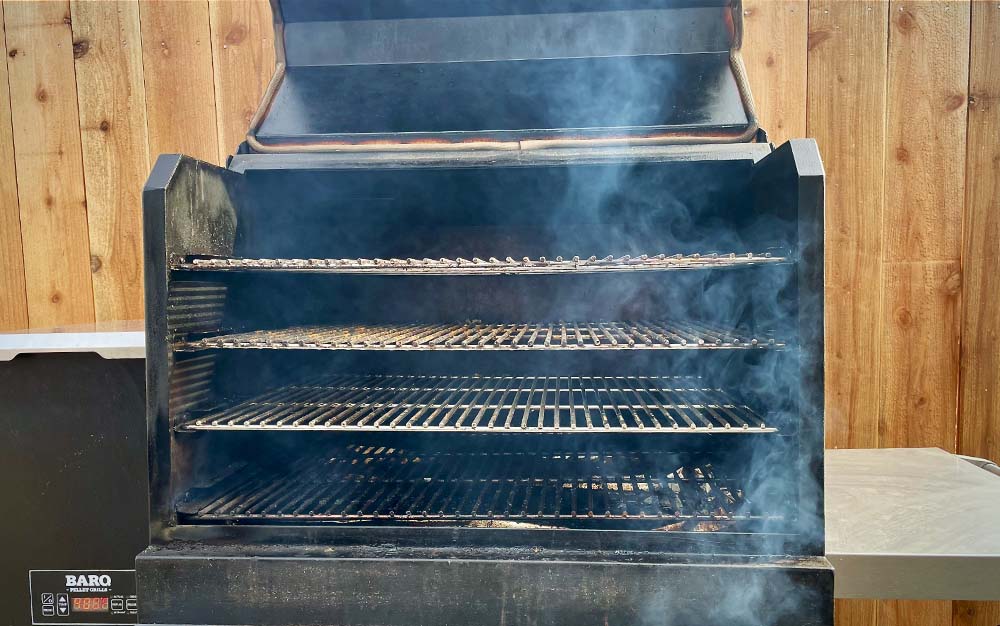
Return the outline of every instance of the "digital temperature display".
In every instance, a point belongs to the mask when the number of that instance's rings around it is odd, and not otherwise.
[[[109,608],[109,598],[105,596],[98,597],[72,597],[72,612],[108,612]]]

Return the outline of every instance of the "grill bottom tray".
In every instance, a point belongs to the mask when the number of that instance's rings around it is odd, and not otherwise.
[[[183,521],[231,523],[437,523],[490,526],[556,525],[570,527],[603,527],[675,530],[722,530],[761,521],[738,481],[721,476],[713,465],[684,454],[668,452],[411,452],[394,448],[357,445],[299,457],[280,471],[242,468],[208,489],[194,489],[177,507]]]
[[[432,553],[391,548],[343,550],[324,546],[202,546],[194,547],[151,547],[136,560],[141,624],[287,625],[400,626],[491,624],[714,626],[833,626],[833,569],[822,557],[639,557],[575,551],[559,553],[538,548],[526,553],[510,550],[488,554],[436,551]]]

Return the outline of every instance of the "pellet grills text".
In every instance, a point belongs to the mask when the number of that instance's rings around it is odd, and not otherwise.
[[[154,624],[505,624],[828,625],[832,623],[832,571],[824,556],[822,489],[823,172],[814,142],[798,139],[773,149],[757,126],[740,56],[741,6],[728,0],[342,1],[285,0],[273,3],[279,66],[245,142],[224,169],[175,154],[159,157],[144,193],[152,545],[136,559],[142,622]]]

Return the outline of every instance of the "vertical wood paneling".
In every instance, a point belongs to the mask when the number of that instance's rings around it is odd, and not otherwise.
[[[761,125],[768,133],[771,142],[782,143],[791,138],[804,136],[806,127],[806,92],[807,60],[806,53],[808,6],[807,0],[744,0],[744,42],[743,53],[754,101]]]
[[[960,295],[961,214],[964,201],[970,8],[968,2],[929,2],[893,1],[890,7],[886,176],[883,228],[882,318],[880,446],[938,446],[950,451],[956,449]]]
[[[963,311],[959,411],[959,453],[1000,460],[1000,312],[1000,2],[974,2],[972,9],[967,175],[963,251]],[[1000,602],[954,602],[953,626],[1000,626]]]
[[[952,603],[947,601],[926,601],[906,600],[904,601],[884,601],[879,603],[878,626],[949,626],[952,621]]]
[[[953,603],[953,626],[1000,626],[1000,602],[973,602],[961,601]]]
[[[960,430],[959,451],[964,454],[1000,460],[1000,4],[981,2],[973,5],[972,22],[967,177],[963,253],[964,286],[960,402]]]
[[[90,239],[90,254],[96,317],[98,321],[143,318],[141,189],[149,170],[138,5],[135,0],[119,0],[102,2],[74,1],[71,5],[76,63],[76,72]]]
[[[148,130],[149,154],[155,156],[164,153],[181,153],[213,163],[218,162],[219,154],[208,3],[204,0],[141,0],[140,5],[143,62]]]
[[[958,261],[886,263],[884,270],[883,331],[881,375],[883,382],[879,442],[882,447],[937,447],[954,452],[956,448],[957,424],[957,395],[960,329],[959,302],[961,291],[961,273]]]
[[[888,18],[888,0],[869,2],[843,2],[839,0],[815,0],[810,3],[808,51],[809,72],[807,136],[817,139],[826,172],[826,411],[826,439],[828,448],[878,446],[879,387],[873,383],[879,375],[879,324],[881,301],[881,233],[883,212]]]
[[[1000,215],[1000,9],[995,2],[975,2],[971,10],[967,2],[744,0],[744,57],[762,125],[776,144],[796,135],[817,138],[827,171],[827,444],[832,447],[935,445],[1000,459]],[[126,319],[142,314],[139,192],[151,158],[162,152],[181,152],[219,163],[240,143],[274,64],[270,12],[266,0],[124,0],[118,4],[74,2],[71,15],[66,2],[5,2],[0,13],[5,56],[0,64],[0,328],[63,324],[98,319]],[[1000,626],[1000,605],[991,602],[837,601],[839,626]]]
[[[835,622],[836,626],[876,626],[877,622],[878,602],[874,600],[866,600],[854,599],[852,600],[835,600]]]
[[[14,147],[7,73],[7,51],[5,43],[3,11],[0,5],[0,56],[0,330],[8,330],[28,327],[19,208],[17,193]]]
[[[888,90],[888,133],[889,149],[886,162],[886,203],[883,256],[891,262],[957,260],[960,255],[962,221],[960,208],[964,201],[970,13],[969,2],[928,2],[924,0],[895,0],[891,3],[890,24]]]
[[[94,307],[90,273],[90,257],[76,90],[73,62],[73,49],[68,2],[6,2],[4,6],[8,68],[26,285],[28,316],[33,326],[52,326],[90,322],[94,320]]]
[[[223,162],[245,138],[251,121],[273,72],[274,64],[274,40],[270,6],[267,0],[247,0],[239,2],[211,2],[210,10],[215,88],[218,116],[219,163]]]

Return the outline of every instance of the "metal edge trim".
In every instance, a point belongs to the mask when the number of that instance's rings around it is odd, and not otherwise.
[[[376,142],[360,144],[319,142],[313,143],[287,143],[279,145],[262,144],[254,137],[248,136],[248,144],[258,153],[359,153],[382,152],[390,153],[484,151],[490,150],[503,151],[525,151],[555,148],[629,146],[686,145],[709,143],[739,143],[746,142],[753,138],[757,130],[756,123],[751,123],[742,133],[734,136],[698,134],[669,134],[648,136],[614,137],[604,137],[591,139],[573,138],[532,139],[513,141],[474,141],[450,143],[440,142],[414,142],[410,143],[388,142]]]
[[[755,106],[750,88],[745,66],[739,48],[734,48],[730,54],[730,62],[737,85],[744,107],[748,122],[747,128],[737,142],[747,142],[752,140],[757,133],[759,127],[759,123]]]
[[[463,153],[425,152],[416,151],[396,153],[290,153],[277,155],[250,153],[235,155],[229,168],[238,173],[261,169],[279,169],[308,167],[322,169],[345,169],[381,167],[399,167],[404,163],[409,167],[476,167],[481,165],[512,167],[564,163],[568,159],[588,163],[628,161],[643,162],[664,162],[676,160],[709,159],[748,159],[757,162],[771,152],[770,145],[758,142],[704,144],[594,147],[583,151],[570,148],[555,148],[530,151],[468,151]]]
[[[246,137],[247,145],[257,152],[271,152],[269,148],[257,140],[257,132],[271,107],[273,101],[278,89],[284,78],[286,65],[283,60],[276,60],[275,71],[265,90],[260,103],[251,121]],[[277,57],[279,48],[276,36],[275,46]]]
[[[1000,600],[1000,587],[993,582],[1000,573],[1000,557],[993,555],[947,555],[864,553],[843,553],[831,552],[826,555],[836,572],[834,580],[834,597],[840,599],[888,599],[994,601]]]
[[[25,354],[58,354],[81,353],[94,353],[106,360],[129,359],[144,359],[146,354],[144,344],[134,345],[98,346],[85,347],[81,346],[50,346],[34,349],[0,349],[0,362],[10,362],[20,355]]]
[[[262,96],[261,101],[250,122],[246,137],[247,144],[256,151],[261,145],[256,138],[257,131],[270,108],[278,88],[284,77],[286,65],[286,54],[285,56],[283,17],[279,0],[270,0],[270,4],[274,34],[275,70]]]

